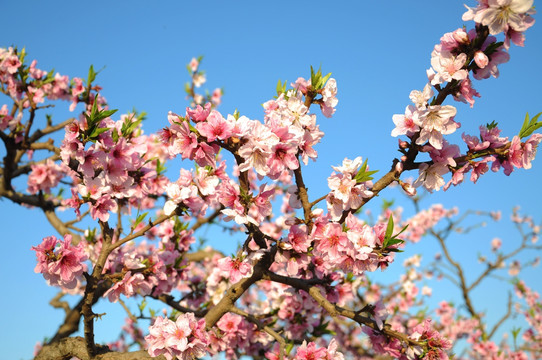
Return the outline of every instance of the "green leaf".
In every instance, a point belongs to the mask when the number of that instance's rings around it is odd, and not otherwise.
[[[148,212],[145,212],[145,213],[138,215],[134,224],[134,228],[138,226],[137,225],[142,222],[145,218],[147,216]]]
[[[354,178],[358,184],[364,182],[369,181],[373,179],[372,175],[378,172],[378,170],[371,171],[367,171],[367,163],[368,159],[366,159],[358,171],[358,172]]]
[[[404,242],[403,240],[399,239],[398,239],[394,237],[395,238],[391,238],[387,243],[387,247],[392,246],[396,244],[399,244]]]
[[[289,354],[292,350],[294,346],[294,343],[288,343],[288,344],[285,349],[285,352],[288,356]]]
[[[505,43],[503,42],[496,42],[488,45],[485,50],[484,53],[489,56],[495,52],[499,48]]]
[[[129,137],[133,133],[135,129],[139,127],[140,123],[143,121],[143,117],[136,118],[135,115],[125,119],[125,120],[121,128],[121,132],[124,137]],[[137,120],[133,121],[134,117]]]
[[[142,312],[143,312],[146,306],[147,306],[147,302],[144,298],[140,305],[138,306],[141,313]]]
[[[310,66],[311,72],[311,84],[314,86],[316,82],[316,73],[315,75],[314,70],[312,66],[312,65]]]
[[[164,171],[165,173],[166,167],[159,161],[161,160],[157,159],[157,163],[156,168],[157,175],[161,175]]]
[[[388,222],[385,234],[385,238],[391,238],[393,234],[394,225],[393,216],[390,216]]]
[[[283,84],[279,78],[276,89],[277,95],[278,97],[281,94],[286,92],[287,85],[287,81],[285,79],[284,84]]]
[[[87,79],[87,87],[90,87],[91,84],[96,78],[97,73],[94,70],[93,65],[91,65],[89,69],[89,71]]]
[[[519,334],[521,330],[521,328],[519,327],[515,328],[514,327],[511,331],[513,336],[514,342],[516,341],[517,337]]]
[[[393,236],[395,237],[399,236],[401,234],[405,231],[406,231],[409,225],[407,224],[400,232]]]
[[[394,200],[389,200],[383,199],[382,208],[382,210],[386,210],[392,206],[393,206],[394,202]]]
[[[536,115],[531,119],[529,121],[529,114],[527,113],[523,124],[519,133],[519,137],[522,138],[526,137],[530,135],[536,130],[542,127],[542,122],[537,122],[538,118],[542,115],[542,112]]]
[[[191,124],[188,121],[188,124],[190,131],[196,134],[197,135],[199,135],[199,131]]]
[[[493,120],[491,123],[487,123],[486,126],[487,129],[490,130],[496,128],[498,125],[498,123]]]
[[[101,134],[109,130],[109,128],[105,128],[95,127],[92,132],[88,136],[91,140],[96,138]]]
[[[323,78],[322,79],[322,86],[326,86],[325,85],[332,74],[331,72],[329,73]]]
[[[385,237],[383,243],[382,248],[392,252],[402,252],[402,250],[396,249],[386,249],[389,247],[398,244],[404,243],[404,240],[397,238],[400,234],[404,232],[408,227],[408,225],[404,227],[401,231],[394,235],[393,234],[394,227],[393,216],[390,216],[389,220],[388,221],[387,228],[385,233]]]
[[[101,120],[111,116],[112,115],[118,111],[118,109],[115,109],[111,110],[103,110],[98,113],[97,116],[98,119]]]

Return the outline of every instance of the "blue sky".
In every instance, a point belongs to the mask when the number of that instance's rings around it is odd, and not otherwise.
[[[313,199],[325,194],[331,165],[339,165],[345,157],[368,157],[371,168],[387,171],[397,153],[397,139],[391,137],[392,115],[404,112],[411,89],[422,89],[426,82],[425,71],[430,65],[430,52],[443,34],[462,26],[463,1],[435,0],[373,2],[357,1],[330,2],[326,1],[281,1],[269,2],[247,1],[208,1],[203,3],[178,1],[104,1],[84,2],[66,1],[48,2],[29,0],[23,9],[15,2],[3,3],[3,18],[0,24],[0,47],[26,47],[29,59],[38,59],[38,67],[47,70],[53,68],[63,75],[85,77],[91,64],[97,69],[103,68],[97,79],[110,105],[123,113],[134,108],[149,113],[144,128],[147,134],[167,126],[167,111],[183,112],[187,104],[182,90],[187,77],[186,65],[193,56],[204,55],[202,67],[207,73],[207,88],[224,87],[225,93],[220,111],[226,114],[236,110],[252,119],[263,119],[261,104],[274,96],[277,79],[293,81],[299,76],[308,77],[310,65],[332,73],[338,84],[339,100],[336,115],[331,119],[319,117],[318,122],[326,135],[318,148],[319,160],[304,170]],[[1,201],[0,206],[5,258],[0,264],[0,275],[4,283],[0,306],[4,311],[4,324],[0,331],[0,346],[7,359],[30,359],[35,342],[54,332],[63,313],[46,305],[55,292],[46,286],[41,276],[34,274],[35,256],[29,248],[54,233],[41,214]],[[542,97],[539,86],[542,82],[542,25],[537,24],[527,32],[526,48],[512,47],[510,62],[501,66],[501,77],[473,83],[482,96],[472,109],[463,104],[447,102],[459,108],[456,118],[463,126],[452,139],[458,141],[461,132],[474,133],[480,124],[497,121],[507,136],[517,135],[526,112],[534,115],[542,110]],[[542,160],[536,159],[530,171],[519,171],[508,178],[502,174],[487,173],[476,185],[470,183],[427,197],[424,204],[438,202],[463,209],[502,210],[506,220],[516,204],[540,221],[542,193],[538,180],[542,177]],[[516,236],[512,229],[504,227],[497,232],[505,241]],[[454,250],[475,256],[468,246],[458,244]],[[381,198],[391,199],[398,193],[391,191],[382,194]],[[378,198],[372,206],[376,209],[380,205]],[[236,244],[219,244],[226,249]],[[476,236],[497,236],[483,232]]]

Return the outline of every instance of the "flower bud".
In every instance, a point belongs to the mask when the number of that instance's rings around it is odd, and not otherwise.
[[[453,38],[460,44],[465,44],[469,43],[469,40],[468,35],[465,31],[464,29],[458,29],[453,32]]]
[[[411,196],[415,196],[417,193],[416,189],[409,183],[400,181],[402,182],[400,182],[402,188],[406,193],[407,195]]]
[[[475,62],[480,69],[481,69],[485,68],[488,64],[489,60],[486,54],[480,50],[475,53],[474,58]]]

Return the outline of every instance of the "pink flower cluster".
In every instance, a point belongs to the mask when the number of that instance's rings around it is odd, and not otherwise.
[[[79,179],[74,187],[73,196],[67,203],[78,211],[82,203],[89,203],[91,218],[107,222],[111,212],[117,212],[119,200],[125,201],[131,206],[142,209],[153,207],[154,201],[150,195],[159,195],[163,193],[167,181],[165,177],[157,172],[157,162],[163,163],[168,155],[161,149],[161,145],[156,136],[133,135],[141,131],[139,121],[134,114],[121,116],[121,120],[115,121],[108,117],[100,121],[99,128],[103,129],[89,147],[87,120],[82,116],[65,127],[66,133],[61,148],[61,157],[64,164],[72,169]],[[100,96],[94,101],[104,101]]]
[[[317,154],[313,147],[323,135],[316,123],[316,115],[308,113],[308,107],[304,105],[303,96],[309,85],[305,80],[305,85],[280,96],[275,100],[268,101],[264,105],[266,115],[264,123],[241,116],[228,115],[225,119],[218,111],[212,109],[212,103],[187,109],[184,117],[171,113],[167,116],[170,126],[162,130],[160,135],[163,143],[168,146],[168,151],[171,156],[181,155],[183,159],[194,160],[200,167],[209,167],[204,171],[199,169],[195,177],[182,172],[179,180],[168,188],[168,200],[164,211],[169,214],[182,204],[194,212],[198,212],[204,209],[201,198],[207,203],[219,205],[218,202],[226,208],[222,210],[224,215],[240,224],[252,223],[257,224],[271,212],[270,198],[274,193],[273,187],[261,186],[259,195],[253,198],[249,205],[241,201],[239,188],[222,169],[217,169],[216,158],[219,149],[223,148],[233,153],[237,158],[239,171],[245,173],[253,169],[259,177],[267,176],[275,181],[284,178],[284,174],[299,167],[298,154],[306,164],[309,158],[315,159]],[[321,89],[323,109],[330,115],[330,109],[337,105],[335,79],[329,79],[325,86]]]
[[[427,319],[422,323],[414,325],[410,330],[411,334],[408,338],[427,344],[427,351],[424,352],[421,347],[416,345],[412,346],[406,346],[395,338],[388,338],[380,333],[371,329],[366,327],[363,331],[368,335],[376,353],[389,355],[400,360],[415,360],[424,359],[447,360],[449,359],[447,352],[452,346],[451,342],[434,329],[432,325],[431,320]]]
[[[358,157],[353,160],[345,158],[341,166],[333,166],[332,168],[339,173],[333,172],[328,179],[328,185],[331,190],[327,197],[327,207],[333,221],[338,221],[342,216],[344,211],[360,208],[363,198],[370,198],[374,194],[370,190],[373,185],[371,181],[366,181],[360,182],[355,179],[357,173],[362,164],[362,158]]]
[[[193,313],[186,313],[178,316],[175,322],[167,318],[159,317],[156,318],[153,325],[149,329],[149,333],[145,338],[148,353],[153,357],[162,355],[168,360],[176,359],[183,360],[190,360],[202,357],[207,354],[210,341],[209,335],[205,329],[205,319],[197,320]]]
[[[172,222],[166,222],[155,231],[162,239],[158,247],[143,241],[137,245],[130,243],[116,249],[110,256],[105,267],[106,272],[113,275],[113,286],[106,291],[103,297],[108,297],[109,301],[117,302],[121,295],[128,297],[137,295],[166,294],[179,287],[183,276],[182,264],[180,262],[181,257],[195,241],[191,231],[183,230],[174,235],[168,229],[172,230]]]
[[[405,233],[405,238],[414,243],[418,243],[427,230],[435,226],[442,218],[450,218],[457,214],[458,210],[456,208],[448,210],[443,208],[442,204],[435,204],[428,209],[419,211],[418,213],[411,218],[405,221],[405,226],[407,223],[409,227]]]
[[[275,258],[277,271],[280,269],[290,276],[295,276],[305,273],[311,264],[319,277],[330,275],[337,271],[359,275],[366,271],[372,272],[380,268],[384,269],[394,260],[393,250],[397,248],[398,243],[383,249],[386,227],[386,223],[382,222],[373,227],[368,225],[350,213],[346,219],[344,228],[340,223],[330,221],[329,215],[316,217],[312,233],[308,234],[305,226],[294,225],[290,228],[287,241],[282,242]],[[309,257],[309,249],[312,245],[312,249]]]
[[[318,347],[316,343],[312,342],[307,343],[305,340],[298,348],[295,355],[292,360],[344,360],[344,355],[336,349],[338,349],[337,342],[333,338],[329,344],[327,348],[323,347]]]
[[[539,293],[531,289],[522,281],[518,281],[515,287],[516,295],[520,298],[524,300],[526,306],[521,309],[521,312],[525,318],[530,327],[523,333],[523,339],[527,346],[533,354],[542,355],[542,302]]]
[[[469,147],[468,153],[462,155],[458,146],[447,142],[442,136],[452,134],[461,125],[454,120],[456,108],[450,105],[441,105],[435,102],[433,87],[441,94],[444,86],[448,88],[453,84],[451,92],[455,100],[466,102],[473,106],[475,97],[481,96],[472,87],[469,72],[478,80],[499,76],[498,65],[509,60],[508,48],[510,39],[518,45],[523,45],[523,31],[527,30],[535,21],[531,16],[533,0],[482,0],[477,8],[470,8],[463,18],[488,26],[490,34],[505,32],[506,40],[504,45],[499,45],[495,36],[488,36],[480,26],[467,32],[462,28],[444,35],[433,49],[431,60],[431,68],[427,71],[429,82],[422,91],[411,91],[410,98],[414,104],[407,106],[404,115],[393,115],[395,126],[392,132],[393,136],[406,135],[417,145],[421,146],[419,151],[429,153],[432,161],[419,164],[419,177],[414,183],[415,188],[422,185],[429,191],[437,190],[461,183],[466,173],[471,172],[471,180],[474,182],[489,169],[488,163],[493,162],[491,169],[496,172],[502,166],[507,176],[514,168],[529,168],[542,136],[535,134],[522,144],[518,136],[511,141],[498,137],[500,130],[495,126],[481,128],[480,140],[476,137],[463,134],[463,138]],[[447,184],[443,176],[450,172],[454,174]],[[497,156],[483,153],[484,150],[494,150],[493,153],[502,152]],[[402,149],[409,147],[407,143]],[[405,155],[402,160],[406,160],[406,150]],[[459,157],[462,161],[457,163]]]
[[[218,267],[226,277],[228,277],[231,283],[236,283],[242,279],[242,278],[246,278],[251,276],[253,272],[253,268],[251,264],[243,259],[239,258],[224,257],[217,262]]]
[[[533,0],[480,0],[478,6],[474,8],[467,7],[468,11],[463,16],[463,21],[473,20],[477,23],[488,26],[490,34],[494,35],[503,32],[505,33],[505,44],[508,49],[511,39],[516,45],[523,46],[524,40],[524,32],[534,24],[535,20],[530,16],[534,13]]]
[[[46,99],[53,100],[72,100],[70,111],[73,111],[79,100],[79,95],[83,93],[85,89],[82,84],[82,79],[78,78],[72,78],[71,84],[68,76],[63,76],[58,73],[53,75],[35,67],[38,61],[34,60],[29,67],[25,65],[21,62],[20,57],[24,55],[24,49],[21,54],[11,47],[7,49],[0,47],[0,83],[7,84],[7,93],[14,99],[22,99],[24,107],[34,107],[38,104],[43,103]],[[29,76],[27,83],[29,85],[23,87],[18,72]],[[15,129],[10,126],[13,131]]]
[[[83,262],[88,259],[83,242],[75,246],[71,244],[72,238],[69,234],[64,236],[64,242],[54,236],[45,237],[40,245],[30,248],[36,252],[37,264],[34,270],[37,273],[42,273],[48,284],[52,286],[58,286],[65,289],[73,290],[82,279],[83,272],[87,270],[87,265]]]
[[[65,177],[69,170],[64,164],[58,164],[49,159],[48,159],[43,163],[37,163],[30,166],[32,170],[28,176],[28,192],[31,194],[35,194],[40,191],[48,193],[59,184],[60,180]]]

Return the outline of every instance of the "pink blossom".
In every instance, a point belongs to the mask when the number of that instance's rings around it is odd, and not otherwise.
[[[326,348],[317,348],[317,346],[314,342],[310,342],[307,344],[305,340],[302,345],[298,348],[295,356],[292,360],[326,360]]]
[[[442,52],[434,51],[431,60],[431,65],[436,72],[435,76],[431,82],[432,85],[440,84],[443,82],[449,82],[453,80],[462,80],[466,78],[468,74],[467,70],[462,68],[466,65],[467,56],[464,52],[456,56],[448,52]]]
[[[49,159],[44,163],[37,163],[30,166],[32,170],[28,177],[28,192],[33,195],[39,191],[50,193],[50,190],[58,185],[60,181],[66,174],[66,169]]]
[[[143,295],[150,295],[153,285],[153,284],[146,280],[142,273],[137,273],[133,274],[129,270],[120,281],[115,282],[113,286],[106,291],[103,296],[108,298],[110,302],[117,302],[121,294],[124,294],[128,298],[137,294]]]
[[[468,76],[460,84],[459,88],[459,92],[458,92],[453,95],[455,100],[470,104],[471,109],[475,103],[474,97],[482,97],[472,86],[472,82]]]
[[[338,102],[336,97],[337,93],[337,87],[335,78],[329,78],[321,92],[322,94],[322,102],[320,105],[322,112],[324,116],[330,118],[335,112],[335,108]]]
[[[533,4],[533,0],[488,0],[481,3],[476,9],[471,9],[463,15],[463,20],[472,20],[483,25],[488,26],[490,34],[494,35],[504,31],[507,31],[509,27],[517,31],[525,31],[531,24],[526,19],[526,14],[531,8]]]
[[[18,69],[22,64],[19,59],[17,55],[13,54],[12,55],[6,56],[0,63],[0,69],[5,71],[10,74],[15,74],[18,70]]]
[[[311,240],[307,236],[306,230],[306,225],[302,225],[294,225],[290,228],[288,236],[288,247],[291,247],[295,251],[299,253],[306,253],[311,244]]]
[[[103,222],[107,222],[110,216],[110,212],[117,212],[117,202],[113,200],[107,196],[102,196],[93,204],[90,205],[90,212],[91,216],[94,220],[98,219]]]
[[[198,68],[199,64],[199,62],[196,58],[192,58],[189,64],[188,65],[191,71],[195,73]]]
[[[149,333],[145,338],[148,353],[153,357],[163,355],[168,360],[176,359],[187,360],[203,357],[208,351],[208,347],[210,343],[210,337],[205,328],[205,319],[196,320],[193,313],[180,314],[175,322],[165,318],[157,317],[153,325],[149,329]]]
[[[415,104],[416,108],[421,110],[425,110],[428,104],[429,100],[433,97],[434,93],[430,84],[431,83],[427,83],[424,87],[423,91],[414,90],[410,93],[409,97],[414,104]],[[411,112],[413,112],[412,109]]]
[[[238,283],[242,278],[246,278],[251,276],[253,272],[253,269],[251,264],[241,259],[237,258],[226,257],[218,260],[218,267],[232,283]]]
[[[225,140],[231,136],[233,132],[234,125],[229,121],[225,120],[219,112],[212,110],[205,121],[197,122],[196,127],[200,134],[206,137],[208,142],[212,142],[217,139],[221,140]]]
[[[492,52],[489,63],[482,69],[477,69],[473,70],[473,74],[474,78],[478,80],[485,79],[490,78],[488,77],[492,76],[496,79],[499,75],[498,65],[508,62],[510,58],[509,52],[504,51],[503,47],[499,47],[493,54]]]
[[[418,187],[422,184],[428,191],[432,192],[434,190],[438,191],[445,183],[445,182],[442,176],[450,171],[446,165],[437,163],[438,164],[429,165],[424,163],[419,166],[419,176],[412,186]]]
[[[421,129],[419,138],[416,140],[416,144],[422,145],[427,141],[438,150],[442,148],[443,135],[451,134],[458,128],[458,124],[453,119],[457,111],[455,107],[448,105],[441,106],[439,105],[428,106],[428,109],[421,113],[416,123]]]
[[[220,105],[222,96],[222,91],[220,88],[216,88],[212,93],[211,97],[211,101],[214,106],[216,107]]]
[[[9,115],[7,106],[5,103],[0,109],[0,131],[2,131],[9,127],[10,123],[13,118]]]
[[[53,236],[45,237],[40,245],[30,248],[35,251],[38,262],[34,270],[37,273],[42,273],[48,284],[52,286],[58,286],[68,289],[73,289],[81,279],[83,272],[87,270],[87,265],[83,262],[89,258],[85,252],[83,241],[74,247],[71,243],[72,238],[70,234],[66,234],[63,241]]]
[[[38,80],[45,76],[47,73],[47,72],[36,68],[37,62],[37,60],[33,60],[29,68],[29,73],[33,78]]]
[[[212,104],[210,103],[206,103],[203,107],[199,105],[196,106],[195,109],[186,108],[186,112],[187,114],[193,122],[197,123],[198,122],[205,121],[209,115],[211,111]]]
[[[419,126],[415,123],[419,122],[418,120],[418,113],[415,107],[411,105],[408,105],[405,110],[405,114],[403,115],[399,114],[393,115],[392,119],[396,127],[392,130],[391,135],[395,137],[401,135],[406,135],[410,136],[419,130]]]
[[[193,154],[197,146],[197,136],[190,129],[186,121],[182,121],[180,124],[174,123],[169,130],[164,129],[163,134],[168,133],[166,134],[171,134],[171,140],[169,137],[168,139],[170,143],[173,138],[172,144],[169,152],[173,155],[181,154],[183,159],[188,158],[193,158]],[[168,118],[172,117],[172,113],[168,114]],[[165,135],[161,137],[165,140]]]
[[[477,66],[481,69],[485,68],[488,64],[489,63],[489,59],[488,57],[483,51],[479,50],[474,54],[474,59]]]

